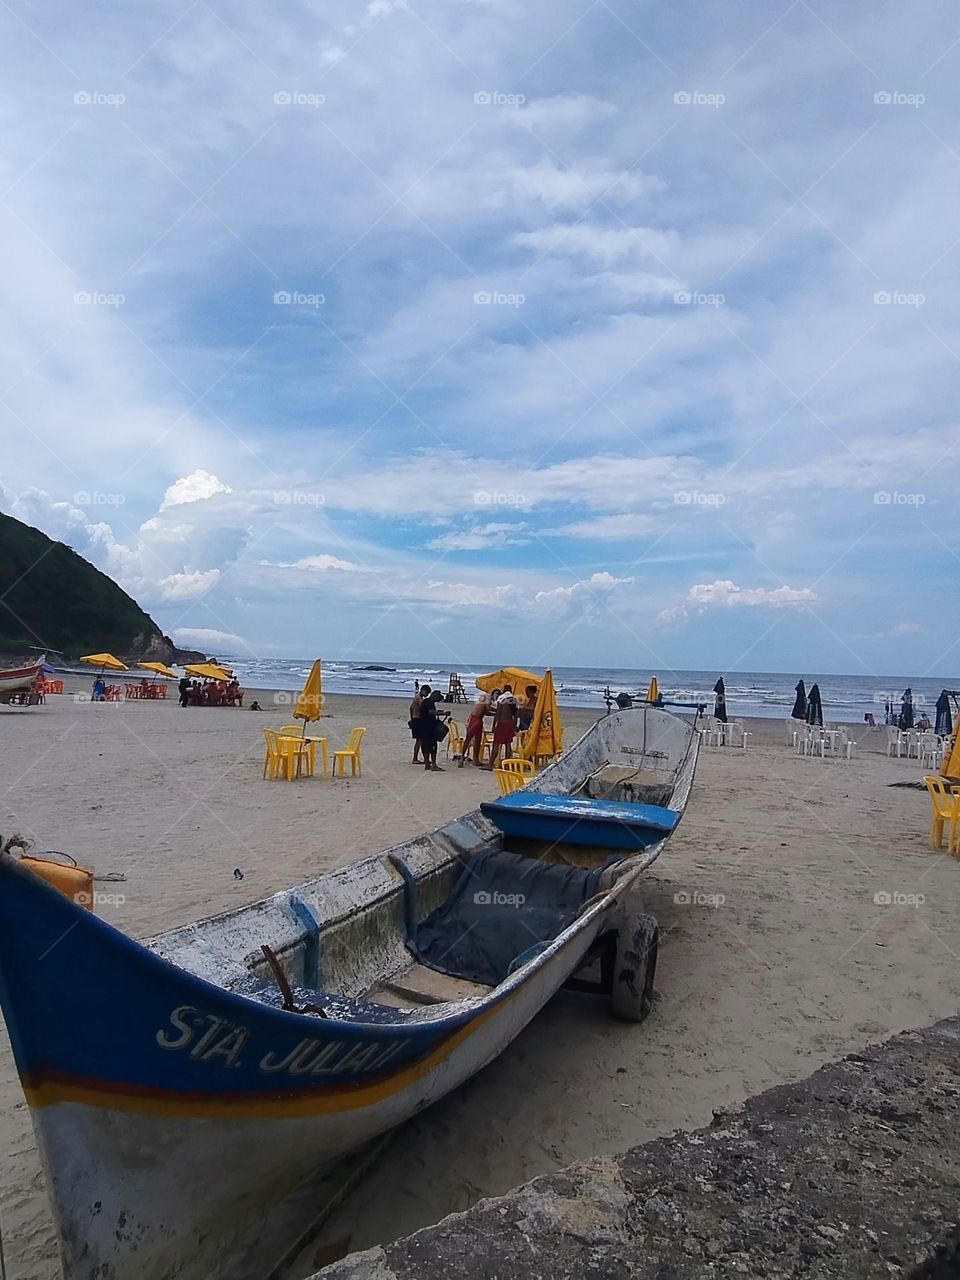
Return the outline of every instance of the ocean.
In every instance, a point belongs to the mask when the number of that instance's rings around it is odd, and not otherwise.
[[[885,700],[892,699],[898,708],[904,688],[911,686],[916,709],[927,708],[932,719],[935,701],[944,687],[960,689],[960,679],[924,678],[906,676],[872,677],[810,673],[803,676],[808,691],[814,681],[819,683],[826,720],[860,722],[871,711],[882,724]],[[324,692],[374,695],[409,699],[413,696],[415,679],[446,690],[451,666],[438,663],[323,661]],[[723,672],[729,716],[788,717],[793,706],[798,673]],[[651,670],[595,667],[553,667],[560,704],[603,710],[605,689],[635,694],[648,688]],[[259,659],[223,654],[218,656],[234,670],[245,688],[299,690],[310,669],[312,659]],[[713,710],[713,688],[719,672],[656,671],[664,699],[686,702],[706,702]],[[493,663],[461,668],[458,673],[469,696],[473,693],[476,676],[504,664]]]

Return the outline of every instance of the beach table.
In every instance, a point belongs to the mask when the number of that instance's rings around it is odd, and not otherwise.
[[[288,742],[299,743],[303,741],[310,745],[313,756],[315,757],[316,748],[319,744],[321,755],[321,775],[326,776],[328,772],[328,738],[324,736],[308,734],[302,735],[279,734],[278,741],[282,744]],[[301,770],[301,761],[298,757],[297,764],[297,774],[299,777]]]

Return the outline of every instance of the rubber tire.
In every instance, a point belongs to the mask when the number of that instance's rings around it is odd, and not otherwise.
[[[656,918],[648,913],[637,913],[626,917],[618,929],[611,996],[612,1009],[615,1016],[626,1021],[643,1022],[653,1007],[655,977],[659,945],[659,930]]]

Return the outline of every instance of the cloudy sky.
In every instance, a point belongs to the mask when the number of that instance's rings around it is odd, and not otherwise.
[[[68,543],[117,579],[177,639],[236,654],[779,670],[948,675],[959,671],[958,421],[960,144],[957,137],[960,18],[943,3],[652,4],[614,0],[387,0],[319,5],[187,0],[146,8],[119,0],[96,11],[11,0],[2,17],[10,74],[1,96],[0,506]]]

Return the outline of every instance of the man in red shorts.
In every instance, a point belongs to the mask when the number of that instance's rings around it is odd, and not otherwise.
[[[493,743],[491,751],[490,769],[495,769],[501,748],[506,759],[510,756],[512,743],[516,732],[519,712],[517,700],[513,694],[511,686],[507,685],[495,702],[493,715]]]

